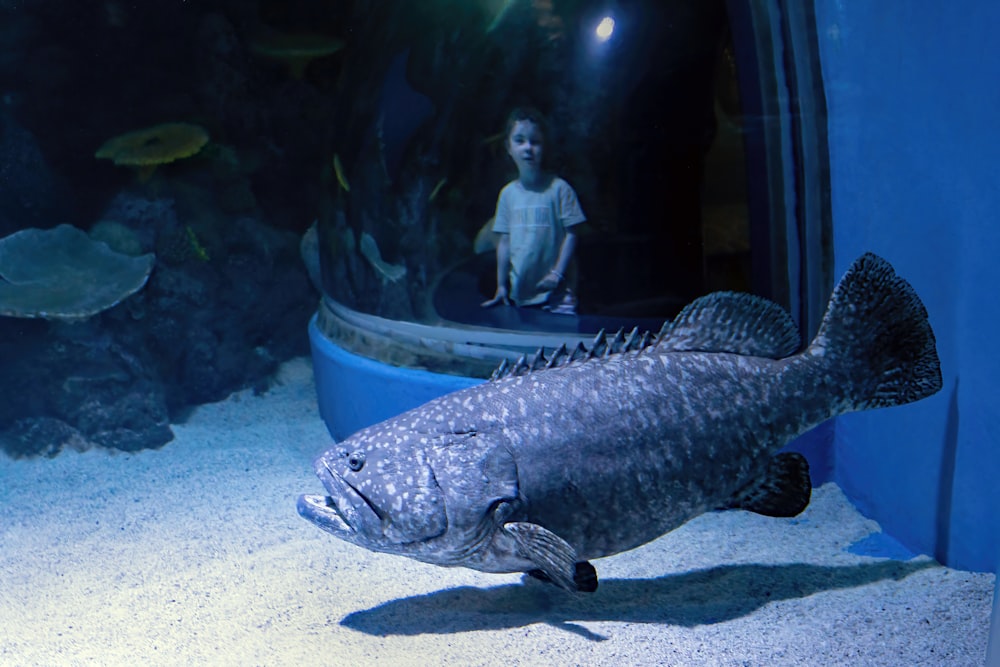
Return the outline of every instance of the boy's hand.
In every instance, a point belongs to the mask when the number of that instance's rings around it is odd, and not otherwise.
[[[481,307],[487,308],[492,307],[502,302],[505,305],[511,305],[508,296],[508,289],[505,287],[498,287],[495,296],[491,299],[481,303]]]

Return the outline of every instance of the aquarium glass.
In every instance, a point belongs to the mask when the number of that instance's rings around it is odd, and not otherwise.
[[[751,24],[767,20],[765,11],[741,6],[734,13],[725,2],[586,2],[535,0],[531,2],[359,2],[337,34],[348,43],[341,54],[305,68],[306,80],[323,87],[330,106],[308,147],[317,163],[317,240],[325,299],[319,325],[332,340],[368,355],[398,363],[398,356],[381,344],[366,345],[359,330],[375,330],[388,347],[408,337],[395,322],[431,325],[474,345],[480,330],[592,335],[601,329],[657,328],[695,297],[717,289],[760,292],[788,303],[783,201],[769,190],[784,185],[780,149],[783,108],[770,58],[773,36]],[[519,177],[506,132],[509,112],[522,106],[539,110],[543,121],[543,169],[567,182],[586,221],[570,228],[576,241],[571,261],[546,301],[482,307],[497,291],[497,233],[492,230],[501,189]],[[530,261],[516,268],[534,283],[553,262],[551,251],[536,274]],[[415,365],[451,371],[450,363],[423,359]],[[533,239],[524,243],[561,247],[561,239]]]
[[[997,129],[1000,2],[797,0],[0,0],[0,665],[106,665],[979,664],[991,630],[993,663],[1000,661],[1000,593],[994,591],[1000,536],[1000,435],[996,418]],[[696,299],[719,290],[739,293],[702,300],[674,330],[660,328]],[[823,333],[814,338],[837,280],[847,274]]]

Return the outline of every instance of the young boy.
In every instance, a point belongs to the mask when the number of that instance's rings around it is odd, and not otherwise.
[[[518,178],[505,186],[498,197],[493,229],[499,236],[497,248],[497,289],[494,297],[482,303],[482,307],[491,307],[499,303],[529,306],[541,305],[555,313],[574,314],[576,302],[566,278],[577,239],[572,227],[586,220],[575,192],[567,182],[543,169],[544,119],[538,111],[528,108],[517,108],[509,115],[506,127],[506,147],[518,170]]]

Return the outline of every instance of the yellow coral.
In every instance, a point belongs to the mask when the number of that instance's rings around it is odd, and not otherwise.
[[[259,37],[251,43],[251,50],[258,55],[268,58],[283,61],[287,66],[293,78],[300,79],[304,76],[305,70],[311,60],[331,55],[342,49],[345,44],[343,40],[331,36],[314,33],[291,33],[287,34],[275,33]]]
[[[97,159],[110,159],[117,165],[137,167],[140,171],[140,179],[145,180],[157,166],[197,154],[210,138],[207,131],[199,125],[177,122],[172,122],[130,132],[113,138],[104,143],[95,153]]]

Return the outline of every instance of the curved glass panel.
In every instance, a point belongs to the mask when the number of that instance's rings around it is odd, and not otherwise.
[[[337,77],[338,96],[351,102],[337,105],[328,132],[318,233],[326,304],[320,319],[327,336],[373,357],[394,360],[382,344],[357,347],[363,330],[386,336],[384,342],[443,337],[450,352],[456,343],[484,347],[482,336],[505,331],[529,349],[549,340],[525,338],[525,332],[559,334],[567,341],[605,329],[657,328],[694,297],[716,289],[752,290],[750,227],[738,63],[725,2],[533,2],[371,2],[356,5]],[[513,158],[507,115],[521,107],[536,109],[541,172],[550,176],[528,208],[504,214],[503,234],[492,230],[500,193],[508,184],[523,191],[524,172]],[[512,284],[511,304],[483,307],[506,277]],[[505,238],[515,247],[507,269],[498,270],[497,245]],[[567,232],[575,240],[570,261],[559,263]],[[393,323],[433,326],[411,329]]]

